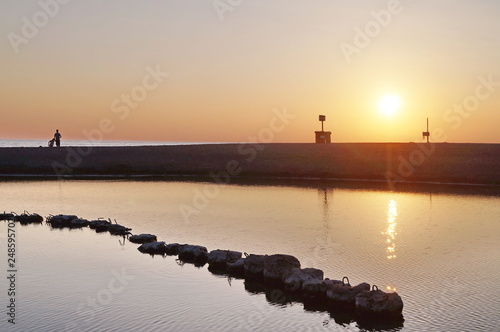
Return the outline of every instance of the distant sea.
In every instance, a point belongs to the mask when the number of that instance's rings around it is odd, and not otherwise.
[[[219,144],[221,143],[201,142],[179,142],[157,141],[103,141],[81,140],[61,140],[61,147],[68,146],[151,146],[174,145],[187,145],[210,144]],[[48,140],[7,139],[0,139],[0,147],[48,147]]]

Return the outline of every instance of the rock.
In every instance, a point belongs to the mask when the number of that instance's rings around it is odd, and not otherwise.
[[[180,244],[178,243],[171,243],[166,245],[166,249],[165,250],[167,255],[178,255],[179,251]]]
[[[355,302],[355,296],[362,292],[370,290],[370,285],[366,283],[362,283],[354,287],[351,286],[347,277],[344,277],[341,284],[336,283],[329,286],[326,293],[328,300],[336,304],[354,306]],[[348,282],[344,282],[345,279]]]
[[[13,213],[7,213],[3,212],[5,213],[0,213],[0,220],[4,220],[6,221],[11,220],[15,220],[15,217]]]
[[[106,232],[108,231],[108,228],[113,224],[109,223],[101,223],[97,225],[96,224],[94,228],[97,233]]]
[[[277,283],[282,283],[285,277],[292,269],[296,268],[300,268],[300,263],[298,259],[293,256],[289,255],[280,254],[276,254],[265,257],[264,264],[263,277],[266,282]]]
[[[223,269],[224,271],[226,268],[226,264],[229,262],[234,262],[241,258],[242,254],[241,252],[226,250],[222,250],[216,249],[218,250],[213,250],[208,254],[207,259],[208,263],[211,268]]]
[[[264,266],[265,258],[266,260],[267,255],[258,255],[250,254],[245,258],[244,263],[244,274],[246,278],[262,278],[263,276]]]
[[[318,269],[312,268],[305,268],[303,269],[297,268],[291,270],[291,272],[285,277],[283,281],[286,289],[293,292],[301,292],[302,290],[303,283],[307,281],[314,281],[319,282],[323,280],[324,276],[323,271]]]
[[[46,222],[50,224],[51,226],[55,228],[70,227],[71,225],[71,221],[79,218],[75,215],[64,215],[60,214],[58,215],[48,217]]]
[[[157,237],[155,235],[149,234],[141,234],[137,235],[134,235],[130,236],[129,241],[130,241],[134,243],[142,243],[155,242],[157,241]]]
[[[207,262],[208,251],[206,247],[195,245],[190,245],[186,244],[184,245],[180,245],[178,249],[178,255],[180,260],[187,262],[192,262],[199,263],[203,264]]]
[[[331,280],[327,278],[323,280],[316,280],[312,279],[303,282],[302,287],[302,295],[305,300],[324,300],[327,298],[326,295],[327,290],[329,287],[333,287],[333,285],[343,285],[342,281],[336,280]]]
[[[95,220],[89,221],[89,228],[94,229],[97,231],[99,227],[99,231],[107,231],[107,227],[110,225],[112,225],[112,223],[102,219],[97,219],[99,220]]]
[[[97,232],[104,232],[108,231],[110,234],[123,236],[131,234],[130,232],[131,228],[128,228],[124,226],[117,224],[116,222],[113,224],[109,218],[109,221],[108,221],[101,219],[97,219],[99,220],[93,220],[89,222],[89,227]]]
[[[99,219],[100,220],[93,220],[89,222],[89,228],[93,229],[98,233],[102,232],[106,232],[108,228],[111,223],[107,221]]]
[[[152,255],[164,255],[166,251],[166,247],[165,242],[147,242],[149,243],[145,243],[138,247],[138,250],[143,253],[148,253]]]
[[[112,224],[107,227],[107,230],[110,234],[124,236],[132,233],[128,232],[132,229],[118,224]]]
[[[400,296],[396,292],[388,293],[381,291],[375,286],[373,286],[372,290],[362,292],[356,295],[355,300],[355,305],[356,313],[360,315],[390,316],[399,316],[402,314],[403,306],[403,302]]]
[[[244,266],[245,258],[239,258],[239,259],[233,262],[227,262],[226,265],[226,271],[232,276],[237,276],[239,277],[244,276],[245,272]]]
[[[14,216],[14,220],[19,222],[23,225],[25,225],[35,223],[42,223],[43,221],[43,217],[35,213],[36,214],[30,214],[26,212],[22,214],[17,216]]]
[[[74,228],[78,228],[87,227],[89,223],[89,221],[85,219],[79,218],[78,218],[70,221],[70,223],[69,227]]]

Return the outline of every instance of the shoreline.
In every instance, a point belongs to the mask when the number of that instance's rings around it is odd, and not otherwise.
[[[214,182],[212,178],[193,175],[161,175],[89,175],[69,176],[60,178],[54,175],[50,176],[46,175],[23,175],[21,176],[0,174],[0,182],[19,182],[32,181],[36,182],[53,181],[127,181],[146,182],[150,181],[183,182],[194,182],[207,185],[265,186],[294,187],[304,187],[317,189],[323,191],[334,189],[342,189],[355,190],[360,189],[378,191],[387,191],[409,193],[436,194],[461,195],[472,195],[500,197],[500,186],[491,184],[455,183],[421,182],[400,182],[391,187],[383,180],[343,179],[321,178],[248,177],[233,177],[229,182],[221,184]]]
[[[0,179],[92,179],[189,178],[210,179],[214,182],[227,183],[234,179],[269,179],[331,181],[382,182],[392,186],[400,184],[454,185],[495,187],[500,186],[500,144],[450,143],[341,143],[324,144],[304,143],[237,144],[216,144],[163,146],[75,147],[47,148],[0,148]]]
[[[139,181],[156,180],[173,180],[177,181],[188,180],[200,181],[213,180],[210,176],[179,174],[158,175],[160,174],[143,174],[139,175],[127,174],[112,174],[104,175],[94,174],[64,175],[60,176],[56,175],[28,174],[0,174],[0,181],[5,180],[61,180],[135,180]],[[387,180],[343,178],[297,177],[264,177],[254,176],[250,177],[234,176],[232,178],[235,183],[246,182],[250,183],[256,181],[284,181],[333,182],[366,183],[387,183]],[[447,182],[415,181],[397,182],[399,184],[415,185],[444,186],[478,187],[493,188],[500,187],[494,184]]]

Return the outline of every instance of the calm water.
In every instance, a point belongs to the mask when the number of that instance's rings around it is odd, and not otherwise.
[[[195,145],[204,144],[216,144],[218,143],[195,142],[171,142],[149,141],[114,141],[82,140],[67,140],[61,139],[61,147],[70,146],[146,146],[169,145],[186,145],[197,144]],[[46,147],[48,144],[50,138],[46,140],[14,139],[0,139],[0,147],[40,147],[38,146]]]
[[[200,182],[66,181],[19,182],[0,182],[1,210],[21,212],[26,210],[44,215],[66,213],[88,218],[109,217],[133,229],[133,233],[154,233],[163,241],[204,245],[209,249],[229,249],[258,254],[288,253],[297,257],[303,265],[323,269],[326,277],[337,279],[348,276],[353,284],[364,282],[397,290],[404,300],[404,325],[394,331],[495,331],[500,326],[499,253],[500,196],[492,196],[383,191],[342,187],[229,185],[223,186]],[[18,279],[17,284],[17,324],[9,327],[6,314],[0,316],[0,331],[360,331],[358,324],[333,313],[306,311],[302,303],[272,303],[262,294],[247,292],[243,280],[230,280],[189,264],[179,265],[173,256],[152,258],[137,251],[137,245],[105,233],[97,234],[92,230],[53,230],[45,225],[17,226]],[[0,221],[0,270],[6,275],[6,223]],[[0,301],[4,309],[7,304],[6,278],[1,278]],[[198,211],[185,218],[180,211],[188,206]]]

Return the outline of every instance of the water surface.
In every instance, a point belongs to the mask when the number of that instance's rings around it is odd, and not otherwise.
[[[96,147],[101,146],[107,147],[114,146],[118,147],[121,146],[142,146],[175,145],[189,145],[212,144],[217,144],[219,143],[196,142],[187,142],[155,141],[123,141],[101,140],[67,140],[63,138],[61,141],[61,147],[88,146]],[[50,136],[47,140],[33,139],[0,139],[0,147],[48,147],[48,142],[51,138]]]
[[[204,245],[209,249],[228,249],[258,254],[286,253],[296,256],[304,266],[323,269],[326,277],[337,279],[348,276],[352,284],[367,282],[387,290],[397,289],[405,304],[403,325],[389,330],[414,331],[494,331],[499,325],[500,292],[497,286],[499,272],[499,232],[500,200],[498,196],[419,192],[393,192],[322,184],[303,186],[221,185],[199,182],[95,181],[12,181],[0,183],[1,210],[21,212],[26,210],[44,215],[66,213],[92,219],[100,217],[111,218],[133,229],[133,234],[154,233],[163,241]],[[45,225],[17,226],[18,286],[18,313],[15,331],[122,331],[127,330],[150,331],[358,331],[363,329],[358,323],[330,312],[305,310],[302,303],[274,303],[268,296],[247,291],[243,280],[230,279],[212,274],[206,268],[178,262],[175,258],[144,255],[136,250],[137,245],[105,233],[97,234],[92,230],[55,230]],[[0,250],[6,258],[6,224],[0,221]],[[0,322],[1,331],[8,327],[5,317]],[[6,291],[1,291],[0,300],[6,305]],[[2,258],[1,270],[6,271],[6,260]],[[0,285],[5,290],[7,285],[4,279]]]

